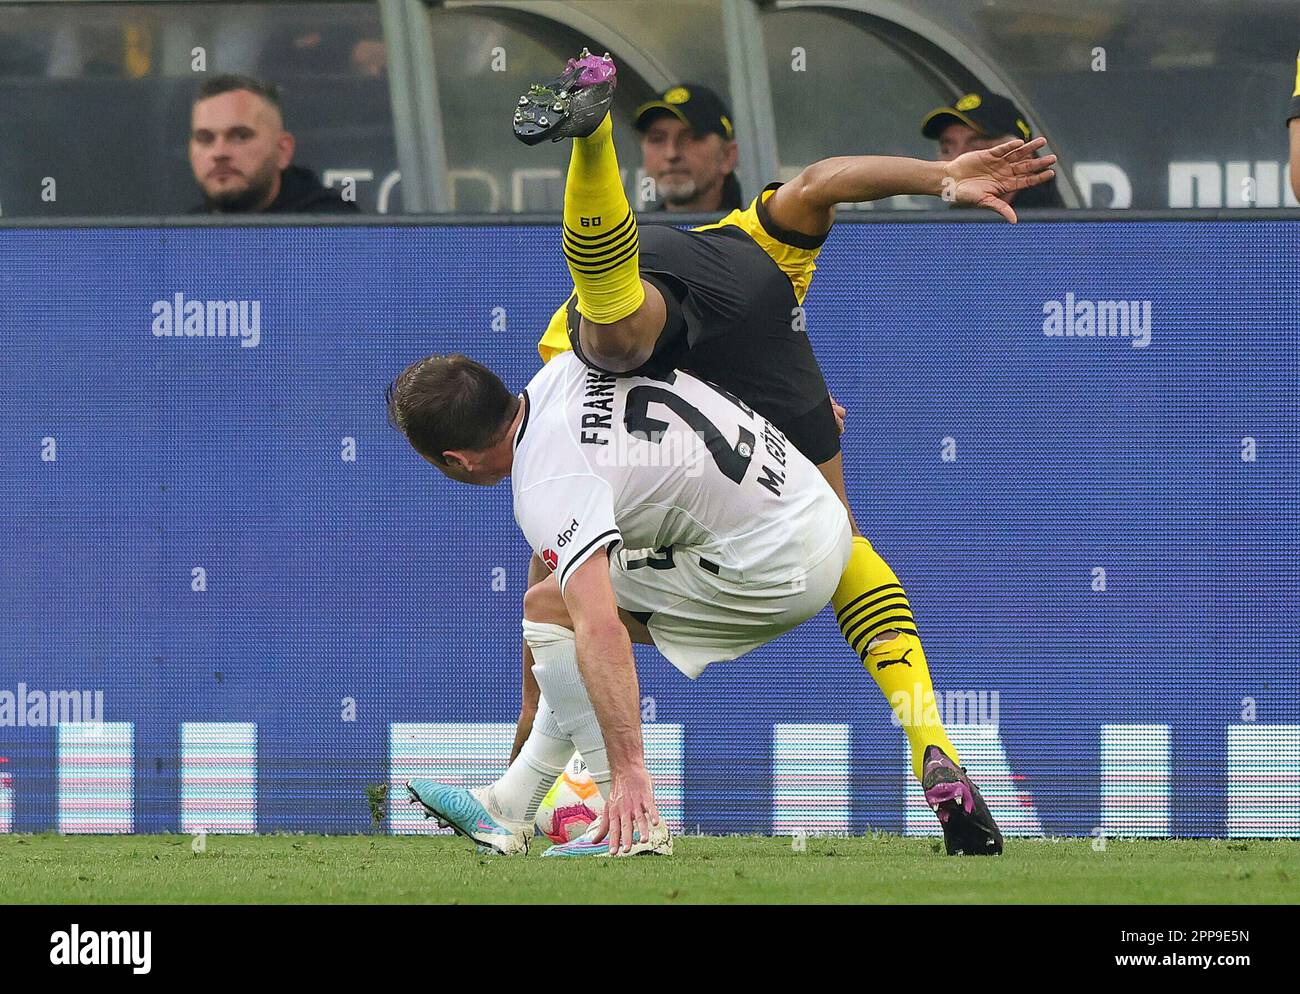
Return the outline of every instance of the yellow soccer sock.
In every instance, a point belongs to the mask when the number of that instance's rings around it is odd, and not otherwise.
[[[579,312],[592,321],[607,325],[635,313],[645,296],[639,273],[637,224],[621,184],[612,133],[612,120],[609,114],[589,137],[574,139],[565,190],[563,244],[564,254],[577,291]]]
[[[920,779],[926,746],[938,745],[957,764],[959,757],[946,734],[936,708],[930,675],[906,595],[893,570],[875,551],[865,537],[855,535],[849,563],[831,600],[843,635],[877,683],[900,721],[910,743],[914,773]],[[870,643],[884,632],[898,632],[895,637],[870,648]]]

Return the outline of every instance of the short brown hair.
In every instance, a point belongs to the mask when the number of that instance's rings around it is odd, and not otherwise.
[[[229,92],[248,91],[262,98],[272,105],[278,111],[282,109],[279,88],[273,83],[250,76],[238,74],[222,74],[206,80],[197,88],[192,102],[196,103]]]
[[[387,388],[386,397],[389,422],[405,435],[416,451],[445,466],[444,451],[470,450],[483,451],[498,443],[509,428],[517,411],[518,400],[489,368],[462,354],[430,356],[407,366]]]

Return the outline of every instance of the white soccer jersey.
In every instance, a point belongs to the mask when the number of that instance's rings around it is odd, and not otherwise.
[[[721,389],[680,370],[663,379],[613,376],[586,367],[572,352],[549,361],[524,390],[526,413],[516,435],[512,478],[515,517],[530,546],[557,576],[562,591],[576,568],[597,550],[620,544],[629,549],[658,549],[670,546],[694,552],[740,582],[778,583],[796,579],[840,539],[840,529],[824,527],[826,522],[847,520],[843,506],[817,469],[764,418]]]

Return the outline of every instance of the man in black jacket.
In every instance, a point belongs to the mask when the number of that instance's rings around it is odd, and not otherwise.
[[[357,203],[344,199],[339,191],[324,187],[311,170],[291,164],[295,146],[294,136],[285,130],[276,86],[247,76],[225,75],[208,80],[199,88],[193,105],[189,155],[196,182],[203,192],[204,202],[195,212],[224,213],[326,213],[357,212]]]

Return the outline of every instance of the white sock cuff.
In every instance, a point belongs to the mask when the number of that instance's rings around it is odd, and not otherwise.
[[[534,649],[556,644],[562,641],[576,642],[575,633],[571,630],[558,625],[534,622],[525,618],[522,622],[523,635],[526,642]]]

